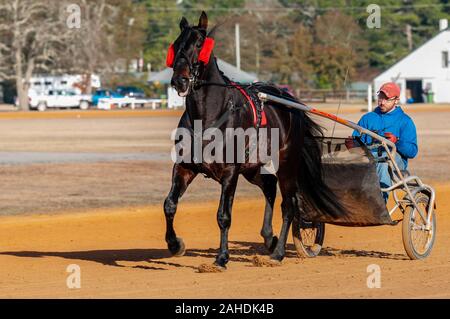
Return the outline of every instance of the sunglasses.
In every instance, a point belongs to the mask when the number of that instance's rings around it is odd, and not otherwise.
[[[385,97],[380,94],[377,95],[377,96],[379,100],[384,100],[388,102],[392,102],[396,100],[397,98],[398,97],[393,97],[388,99],[388,98]]]

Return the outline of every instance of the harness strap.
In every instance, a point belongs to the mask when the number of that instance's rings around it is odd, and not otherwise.
[[[253,123],[255,127],[266,126],[267,124],[267,120],[266,115],[264,109],[260,109],[256,107],[253,100],[243,88],[234,82],[230,83],[235,87],[242,93],[249,103],[251,107],[252,111],[253,119]]]

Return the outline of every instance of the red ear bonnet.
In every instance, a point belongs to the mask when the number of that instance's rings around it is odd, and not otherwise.
[[[170,44],[169,48],[168,49],[166,60],[166,66],[172,68],[175,56],[174,47],[173,49],[173,44]]]
[[[202,48],[199,54],[198,60],[204,63],[205,65],[209,63],[210,58],[212,51],[214,47],[214,39],[212,38],[207,37],[204,41]],[[172,68],[174,63],[175,55],[173,44],[170,44],[170,45],[168,49],[166,60],[166,66]]]
[[[211,54],[214,47],[214,39],[212,38],[207,37],[204,41],[203,46],[199,54],[199,56],[198,60],[204,63],[205,65],[209,63],[210,57]]]

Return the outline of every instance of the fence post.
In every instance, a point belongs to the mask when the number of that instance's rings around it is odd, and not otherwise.
[[[372,85],[370,84],[368,85],[367,94],[367,103],[368,101],[367,110],[368,112],[372,112]]]

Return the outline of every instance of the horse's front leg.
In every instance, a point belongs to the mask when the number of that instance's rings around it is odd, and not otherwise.
[[[219,267],[226,268],[226,265],[229,259],[228,242],[228,235],[229,229],[231,225],[231,219],[232,207],[233,201],[238,179],[238,173],[234,171],[221,180],[221,195],[220,202],[217,214],[217,219],[219,227],[221,232],[220,243],[220,248],[219,253],[216,258],[215,265]]]
[[[185,249],[184,244],[181,238],[177,238],[173,225],[175,215],[179,198],[181,197],[197,174],[197,173],[176,163],[173,168],[171,189],[164,203],[164,210],[166,222],[166,234],[165,238],[168,248],[173,255],[178,256],[184,255]]]

